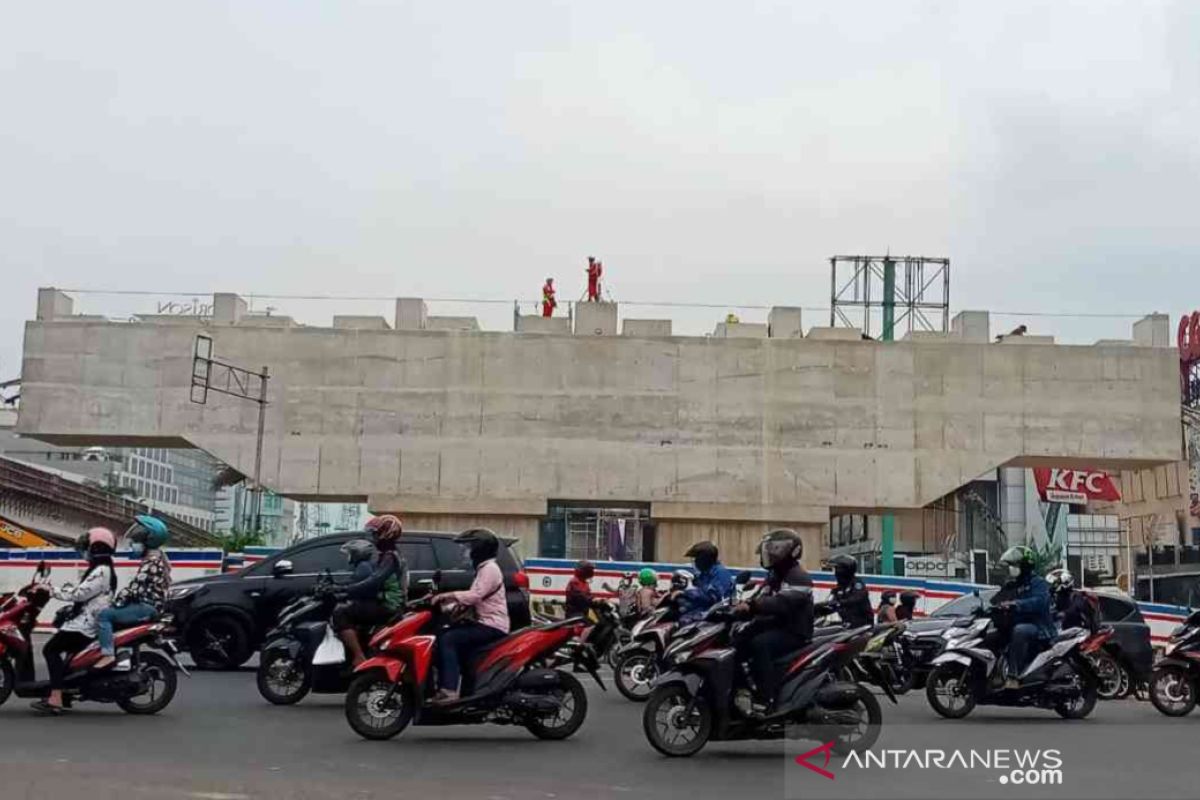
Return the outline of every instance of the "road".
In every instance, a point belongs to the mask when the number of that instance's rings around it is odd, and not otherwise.
[[[252,672],[200,673],[182,683],[176,702],[157,718],[130,718],[113,707],[89,705],[58,719],[33,716],[26,701],[13,698],[0,710],[0,798],[82,798],[240,800],[247,798],[393,798],[397,797],[519,799],[782,797],[1056,797],[1195,797],[1200,778],[1194,743],[1200,730],[1200,717],[1168,721],[1147,704],[1129,701],[1099,705],[1091,720],[1067,724],[1048,712],[981,709],[964,721],[943,721],[933,716],[920,692],[902,698],[899,708],[884,704],[886,731],[876,750],[899,748],[955,750],[1027,747],[1061,749],[1063,785],[1039,792],[998,782],[996,770],[936,771],[909,764],[905,768],[855,769],[835,756],[830,763],[833,781],[795,763],[795,756],[815,746],[816,742],[714,743],[693,759],[667,760],[654,753],[643,738],[639,707],[588,683],[591,703],[587,724],[573,739],[558,743],[537,741],[523,729],[483,726],[460,728],[412,728],[390,742],[365,742],[350,731],[342,715],[340,696],[315,696],[294,707],[272,707],[258,697]]]

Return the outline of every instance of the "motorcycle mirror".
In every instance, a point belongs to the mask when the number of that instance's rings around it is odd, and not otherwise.
[[[752,579],[752,573],[748,570],[743,570],[736,575],[735,582],[738,585],[747,585]]]

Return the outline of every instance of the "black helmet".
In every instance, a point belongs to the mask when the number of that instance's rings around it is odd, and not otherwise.
[[[695,567],[702,572],[706,572],[716,564],[719,556],[719,551],[716,545],[709,541],[702,541],[692,545],[685,553],[685,557],[693,559]]]
[[[499,540],[493,532],[485,528],[474,528],[460,533],[455,539],[455,543],[469,547],[469,556],[473,566],[477,567],[482,563],[497,556],[499,549]]]
[[[790,569],[792,565],[799,562],[803,554],[803,539],[796,531],[789,529],[776,529],[767,533],[760,542],[759,547],[760,563],[763,568],[768,569],[785,568]]]
[[[915,606],[919,597],[919,593],[912,591],[903,591],[900,595],[900,601],[902,605],[913,607]]]
[[[828,563],[838,581],[840,582],[853,580],[856,575],[858,566],[857,561],[853,556],[842,554],[829,559]]]
[[[376,554],[377,550],[375,546],[371,541],[364,539],[356,539],[346,542],[341,546],[340,551],[347,559],[350,566],[353,567],[362,562],[372,559]]]
[[[881,593],[880,600],[881,605],[884,604],[892,604],[896,599],[896,593],[891,590],[887,590]]]

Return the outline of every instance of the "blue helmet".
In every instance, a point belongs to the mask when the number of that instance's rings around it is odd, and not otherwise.
[[[137,515],[134,522],[126,532],[125,537],[128,542],[142,545],[147,549],[156,549],[164,545],[169,540],[169,533],[166,524],[161,520],[155,517],[147,515]]]

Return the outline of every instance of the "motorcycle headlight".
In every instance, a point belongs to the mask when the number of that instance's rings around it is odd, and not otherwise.
[[[203,587],[199,585],[182,585],[171,588],[168,593],[168,600],[173,601],[179,601],[192,596],[201,590]]]

